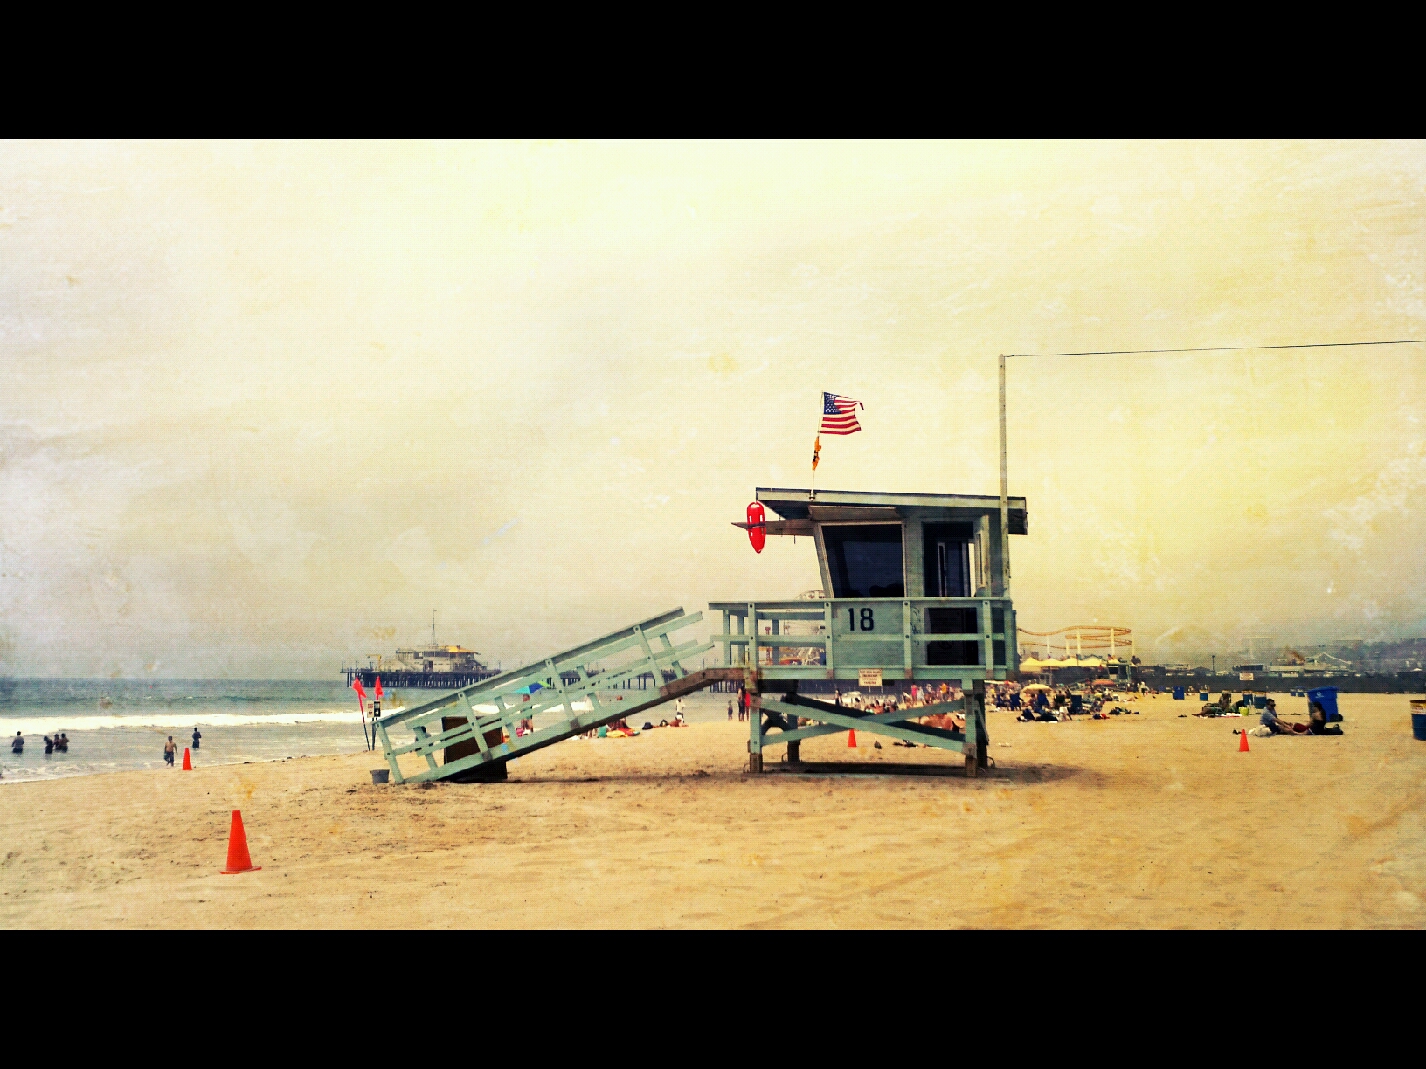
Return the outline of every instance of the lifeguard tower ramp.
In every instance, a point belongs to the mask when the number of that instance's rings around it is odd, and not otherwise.
[[[714,643],[673,642],[672,633],[701,621],[702,613],[687,615],[679,608],[523,667],[449,693],[415,708],[391,713],[376,720],[375,728],[395,782],[447,779],[501,779],[510,760],[650,708],[724,679],[743,679],[742,668],[686,669],[714,648]],[[427,765],[414,775],[403,774],[399,758],[414,753]],[[410,731],[411,742],[394,743],[391,735],[400,730]],[[644,689],[639,686],[650,675],[654,686]],[[522,734],[522,724],[532,724],[533,730]]]

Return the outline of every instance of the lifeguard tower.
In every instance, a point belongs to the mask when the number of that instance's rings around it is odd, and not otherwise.
[[[768,536],[802,535],[814,539],[822,581],[823,599],[711,604],[710,610],[722,612],[721,643],[726,664],[744,666],[765,717],[751,717],[750,768],[760,771],[766,746],[788,745],[787,760],[797,763],[802,739],[852,728],[965,752],[969,768],[986,766],[984,708],[985,680],[1003,680],[1017,665],[1015,616],[1008,588],[1008,534],[1027,534],[1028,516],[1025,498],[1008,498],[1004,532],[1000,497],[758,488],[755,501],[780,518],[762,523]],[[930,727],[912,721],[948,711],[936,706],[873,716],[810,697],[810,690],[888,688],[895,696],[917,684],[960,683],[969,698],[956,707],[965,714],[965,733]]]
[[[1017,668],[1015,616],[1009,593],[1008,535],[1028,533],[1025,498],[758,488],[755,503],[778,517],[737,523],[762,535],[811,537],[815,544],[823,588],[815,596],[790,600],[716,603],[710,609],[721,614],[721,630],[710,642],[674,642],[672,634],[702,619],[679,609],[376,721],[375,729],[395,781],[503,778],[510,760],[600,726],[611,724],[719,681],[740,683],[750,698],[749,771],[762,772],[766,748],[784,744],[787,764],[800,764],[800,742],[816,736],[855,730],[964,753],[969,775],[986,766],[985,684]],[[877,713],[837,705],[831,692],[843,684],[900,694],[913,684],[959,683],[966,696],[952,703]],[[427,767],[404,777],[397,760],[408,753],[422,757]],[[922,723],[953,712],[963,715],[964,730]],[[721,647],[723,665],[695,670],[685,667]],[[393,745],[392,730],[408,728],[413,741]],[[645,691],[629,685],[648,676],[655,684]]]

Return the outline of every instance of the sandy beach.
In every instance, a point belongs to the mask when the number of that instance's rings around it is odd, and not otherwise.
[[[1343,695],[1346,734],[1340,738],[1251,738],[1251,753],[1241,754],[1233,731],[1257,720],[1181,718],[1200,704],[1162,698],[1136,701],[1137,715],[1062,724],[1019,724],[1004,712],[989,717],[995,769],[973,780],[961,775],[959,755],[899,748],[864,733],[851,751],[843,734],[803,744],[805,761],[859,763],[867,774],[745,774],[746,726],[735,721],[648,732],[638,738],[568,741],[512,765],[510,781],[491,785],[373,786],[370,753],[170,771],[124,772],[0,786],[0,922],[7,927],[948,927],[1417,927],[1426,918],[1426,745],[1412,740],[1407,696]],[[257,873],[221,875],[233,807],[241,808]],[[878,775],[912,763],[948,769],[948,774]],[[1278,701],[1290,718],[1302,699]]]

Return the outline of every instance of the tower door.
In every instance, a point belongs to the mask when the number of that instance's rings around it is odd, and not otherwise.
[[[974,530],[971,524],[924,524],[924,569],[926,597],[970,597],[972,592],[971,560],[970,545],[974,538]]]

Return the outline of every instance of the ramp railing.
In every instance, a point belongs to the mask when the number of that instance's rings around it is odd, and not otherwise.
[[[672,633],[702,620],[702,612],[687,616],[680,607],[580,646],[452,692],[414,708],[384,715],[375,726],[395,783],[443,779],[491,763],[506,761],[623,718],[691,689],[687,666],[714,648],[714,643],[673,642]],[[398,758],[417,754],[427,766],[416,773],[403,775]],[[390,734],[401,729],[410,730],[412,741],[395,745]],[[652,673],[653,689],[637,690],[637,682]]]

